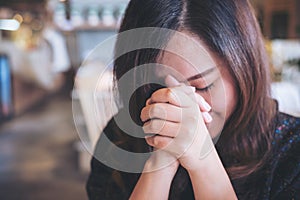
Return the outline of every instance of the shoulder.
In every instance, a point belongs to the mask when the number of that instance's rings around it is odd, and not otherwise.
[[[276,119],[276,123],[273,140],[272,144],[275,149],[283,154],[288,153],[290,149],[294,149],[300,142],[300,117],[297,117],[293,116],[283,113],[278,113]]]
[[[299,117],[295,117],[284,113],[278,113],[276,119],[275,131],[274,132],[272,144],[274,151],[276,151],[277,155],[277,156],[281,157],[289,153],[289,151],[294,149],[300,146],[298,146],[300,142],[300,119]]]
[[[270,167],[267,174],[269,174],[267,183],[269,191],[273,199],[279,199],[283,197],[288,198],[293,198],[300,189],[299,174],[300,176],[300,157],[299,153],[300,145],[300,118],[296,117],[287,114],[281,113],[277,114],[276,124],[272,146],[272,156],[270,162]]]

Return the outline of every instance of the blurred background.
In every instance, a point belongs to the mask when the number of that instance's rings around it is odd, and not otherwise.
[[[100,103],[98,107],[100,115],[97,119],[93,118],[93,101],[95,89],[90,86],[96,84],[97,78],[93,70],[103,70],[111,55],[112,51],[104,51],[95,58],[86,59],[97,45],[116,34],[129,0],[0,0],[0,199],[10,200],[19,199],[39,199],[43,200],[58,199],[86,200],[85,184],[89,171],[90,155],[86,148],[92,148],[106,122],[115,112],[107,113],[101,103],[111,101],[107,94],[110,87],[111,71],[106,74],[108,85],[101,85],[97,90],[97,97]],[[272,81],[272,96],[278,100],[280,110],[300,117],[300,0],[251,0],[264,35],[266,47],[271,60]],[[114,40],[109,40],[109,46],[113,48]]]

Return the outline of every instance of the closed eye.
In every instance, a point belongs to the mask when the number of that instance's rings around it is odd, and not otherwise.
[[[206,87],[202,88],[197,88],[196,86],[196,91],[201,92],[208,92],[214,85],[214,83],[211,84]]]

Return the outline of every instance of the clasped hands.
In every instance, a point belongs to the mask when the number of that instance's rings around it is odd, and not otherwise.
[[[197,94],[194,87],[179,83],[176,79],[169,75],[168,75],[165,80],[167,87],[155,91],[147,101],[145,106],[142,110],[140,115],[141,119],[144,123],[143,129],[145,134],[145,138],[147,143],[154,148],[154,152],[148,160],[146,171],[157,170],[169,166],[171,166],[177,169],[179,164],[188,170],[193,168],[204,158],[211,152],[214,147],[212,140],[207,129],[206,124],[211,122],[212,118],[209,113],[211,107],[201,95]]]

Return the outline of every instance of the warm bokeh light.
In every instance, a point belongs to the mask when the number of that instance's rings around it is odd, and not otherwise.
[[[13,19],[17,20],[20,24],[23,22],[23,17],[21,16],[23,15],[17,14],[15,15],[14,15]]]

